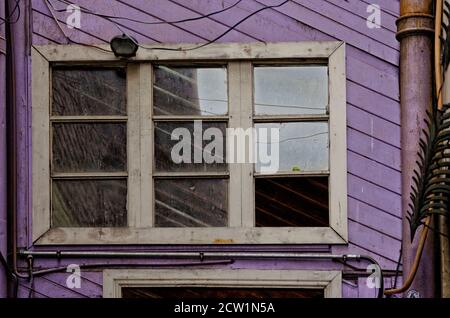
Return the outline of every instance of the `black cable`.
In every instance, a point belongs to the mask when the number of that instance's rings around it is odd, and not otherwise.
[[[82,43],[71,39],[65,32],[62,28],[57,18],[54,13],[54,8],[52,3],[47,0],[42,0],[44,1],[52,16],[54,20],[61,32],[68,41],[70,43],[76,44],[88,47],[90,47],[109,53],[114,53],[110,50],[108,50],[98,46],[89,44]]]
[[[45,277],[40,277],[44,280],[55,286],[56,286],[78,295],[84,298],[90,298],[89,296],[82,293],[73,288],[69,288],[68,286],[64,285],[50,279]],[[31,292],[32,292],[31,288],[30,291]],[[34,291],[34,288],[33,289]]]
[[[0,21],[0,26],[6,23],[14,24],[18,22],[20,18],[21,14],[21,11],[19,3],[20,0],[16,0],[15,5],[13,9],[10,13],[8,17],[2,18],[0,16],[1,23]],[[11,17],[15,14],[16,10],[18,12],[17,16],[14,21],[10,21]]]
[[[29,280],[29,289],[28,298],[33,298],[34,284],[33,265],[34,261],[32,256],[28,256],[27,259],[28,266]]]
[[[43,293],[38,291],[35,289],[20,283],[17,283],[16,287],[15,298],[17,298],[17,291],[19,286],[24,288],[35,294],[38,294],[46,298],[51,298],[51,297]]]
[[[205,15],[201,15],[201,16],[172,21],[157,21],[151,22],[134,19],[121,16],[108,15],[95,12],[77,5],[82,12],[92,15],[104,18],[113,19],[125,20],[142,24],[150,25],[171,24],[175,24],[193,21],[203,19],[226,11],[231,9],[239,4],[243,0],[239,0],[231,5],[220,10],[209,13]],[[73,3],[63,0],[56,0],[69,5]],[[66,12],[66,9],[55,9],[55,11],[60,12]]]
[[[401,245],[401,246],[398,260],[396,266],[395,277],[393,286],[390,288],[397,288],[397,284],[399,273],[400,266],[402,257],[403,249],[403,241]]]
[[[147,47],[138,43],[126,32],[115,22],[108,17],[104,16],[96,15],[114,24],[120,31],[131,39],[135,44],[141,48],[146,49],[152,50],[173,51],[191,51],[196,50],[211,44],[219,40],[232,31],[241,24],[255,15],[262,11],[269,9],[281,7],[285,4],[291,0],[286,0],[279,4],[269,6],[265,6],[251,13],[240,20],[230,27],[224,32],[218,36],[213,39],[208,41],[205,43],[189,48],[175,48],[153,47]],[[58,1],[66,3],[65,0],[56,0]],[[67,35],[66,34],[66,38],[70,41],[72,41]],[[56,10],[51,3],[52,10]],[[48,0],[45,0],[48,6],[49,3]],[[105,52],[107,50],[101,49]],[[92,11],[88,10],[89,11],[92,13]]]
[[[9,275],[11,271],[10,270],[6,260],[1,252],[0,253],[0,262],[4,268],[7,274]]]
[[[132,267],[148,268],[171,267],[186,267],[190,266],[194,267],[199,266],[227,265],[234,263],[234,260],[230,259],[226,259],[222,260],[216,260],[206,261],[195,263],[189,262],[167,263],[161,263],[147,264],[143,263],[135,264],[131,265]],[[113,267],[115,268],[126,267],[130,267],[131,264],[115,263],[95,263],[91,264],[79,264],[80,269],[103,268]],[[40,277],[49,274],[53,273],[64,272],[67,270],[67,266],[57,267],[44,269],[33,272],[34,277]]]
[[[383,298],[384,294],[384,277],[383,272],[380,265],[379,264],[375,259],[370,256],[365,255],[361,255],[360,258],[360,259],[368,261],[375,265],[379,268],[380,278],[379,276],[380,281],[380,285],[378,289],[378,293],[377,298]]]
[[[28,298],[34,298],[35,287],[34,282],[34,277],[31,273],[29,285],[29,289]]]
[[[233,30],[238,26],[253,16],[264,10],[274,8],[280,7],[290,1],[291,0],[286,0],[281,3],[277,5],[267,6],[265,6],[253,12],[240,20],[232,26],[230,27],[224,32],[215,38],[203,44],[194,47],[188,48],[171,48],[153,47],[149,47],[143,46],[138,43],[137,43],[130,37],[138,46],[143,48],[146,49],[156,50],[179,51],[189,51],[199,49],[211,44],[215,42],[223,37]]]
[[[14,282],[13,287],[12,296],[13,294],[14,298],[17,298],[18,294],[19,278],[13,272],[8,265],[6,260],[1,252],[0,253],[0,262],[4,268],[4,269],[6,273],[12,280]]]
[[[448,240],[449,236],[447,234],[443,233],[440,231],[431,226],[428,225],[423,222],[421,222],[421,226],[422,225],[430,230],[435,233],[442,236],[447,238]],[[448,215],[444,214],[439,214],[445,217],[448,217]]]
[[[4,21],[1,23],[0,24],[1,25],[6,22],[12,22],[10,21],[9,21],[14,14],[17,9],[19,9],[19,17],[20,15],[20,11],[19,0],[16,0],[15,5],[13,9],[9,14],[8,16],[4,18],[0,17],[0,20]],[[15,19],[17,20],[13,23],[16,23],[18,20],[18,18]]]

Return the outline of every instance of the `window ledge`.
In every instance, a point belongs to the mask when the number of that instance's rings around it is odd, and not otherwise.
[[[108,244],[112,245],[117,244],[347,244],[348,240],[345,233],[341,233],[330,227],[318,227],[302,228],[284,227],[282,228],[212,228],[174,228],[139,228],[55,228],[51,229],[35,241],[35,245],[101,245]]]

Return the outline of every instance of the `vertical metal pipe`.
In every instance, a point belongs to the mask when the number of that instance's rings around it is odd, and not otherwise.
[[[16,202],[15,198],[16,192],[16,178],[15,173],[16,169],[15,154],[16,135],[15,134],[15,104],[14,71],[14,55],[12,39],[12,27],[10,23],[6,22],[5,25],[6,31],[6,49],[7,53],[6,60],[6,111],[7,117],[6,121],[7,155],[7,182],[8,186],[7,193],[7,206],[8,216],[7,221],[8,229],[7,229],[9,236],[7,241],[8,255],[14,254],[13,251],[17,248],[14,246],[15,226],[16,228],[15,221]],[[11,11],[10,0],[5,0],[6,16],[10,15]],[[8,257],[8,262],[11,266],[15,266],[15,259]],[[10,297],[13,297],[11,281],[10,283],[8,292]]]
[[[6,69],[5,71],[6,63],[6,44],[5,25],[0,27],[0,41],[1,45],[0,58],[0,106],[0,251],[6,258],[7,252],[7,228],[6,224],[7,220],[7,203],[6,190],[7,186],[6,177],[7,172],[6,165]],[[5,298],[7,295],[7,280],[6,271],[0,263],[0,298]],[[6,5],[2,4],[0,7],[0,15],[3,19],[7,17],[6,12]]]
[[[425,126],[426,111],[431,107],[433,95],[433,45],[434,31],[433,0],[400,0],[400,17],[397,22],[398,31],[397,38],[400,43],[400,64],[401,130],[402,148],[401,152],[402,158],[402,190],[403,224],[403,271],[405,280],[409,273],[416,254],[418,239],[420,235],[416,235],[414,242],[410,240],[411,235],[408,222],[405,217],[409,201],[409,194],[411,190],[413,170],[416,166],[417,154],[419,147],[418,143],[421,136],[421,131]],[[421,260],[419,268],[411,288],[419,292],[421,297],[434,297],[436,293],[435,259],[433,235],[429,235]]]

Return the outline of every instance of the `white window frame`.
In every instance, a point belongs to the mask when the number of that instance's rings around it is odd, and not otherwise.
[[[274,288],[323,289],[325,298],[342,298],[342,271],[336,271],[290,270],[264,270],[242,269],[205,269],[198,268],[194,269],[145,269],[107,270],[103,271],[103,298],[122,298],[122,288],[131,287],[205,287],[210,288],[215,287],[260,288]]]
[[[347,222],[346,96],[346,77],[345,46],[343,42],[332,41],[328,42],[257,43],[240,43],[212,44],[200,49],[185,52],[144,49],[139,50],[136,57],[127,61],[127,108],[128,212],[128,228],[50,228],[50,116],[51,94],[50,72],[52,64],[78,64],[125,63],[112,54],[90,47],[75,45],[54,45],[34,46],[32,50],[32,146],[33,164],[32,201],[32,225],[33,241],[36,245],[83,244],[344,244],[348,243]],[[274,228],[254,227],[254,187],[245,185],[253,184],[254,173],[252,164],[229,164],[229,226],[217,228],[153,228],[153,150],[152,146],[153,134],[152,107],[152,63],[202,61],[219,61],[228,65],[229,105],[228,126],[247,128],[253,126],[252,115],[253,110],[252,63],[266,60],[283,62],[290,61],[324,61],[328,64],[329,76],[329,211],[329,227],[290,227]],[[177,48],[183,45],[165,45],[166,48]]]

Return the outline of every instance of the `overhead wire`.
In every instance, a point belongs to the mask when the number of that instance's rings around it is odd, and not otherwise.
[[[20,0],[16,0],[15,3],[15,5],[9,16],[4,18],[0,17],[1,23],[0,21],[0,26],[6,23],[14,24],[18,22],[21,16]],[[16,11],[18,12],[17,15],[17,16],[14,21],[10,21],[11,17],[12,18]]]
[[[199,49],[214,43],[232,31],[238,26],[253,16],[265,10],[280,7],[291,0],[286,0],[281,3],[276,5],[265,6],[249,14],[240,20],[230,27],[224,32],[213,39],[208,41],[207,42],[193,47],[187,48],[172,48],[152,47],[148,47],[141,45],[139,45],[136,41],[132,39],[139,47],[146,49],[157,50],[180,51],[190,51]]]
[[[64,30],[56,16],[54,12],[54,7],[52,3],[48,0],[44,0],[45,3],[58,27],[66,39],[71,43],[94,48],[108,53],[114,53],[110,50],[108,50],[98,46],[84,43],[76,41],[71,39]]]
[[[114,21],[110,18],[103,15],[97,15],[89,9],[83,8],[83,10],[87,10],[94,15],[98,16],[110,22],[115,25],[117,29],[125,35],[139,47],[143,49],[154,50],[177,51],[190,51],[199,49],[209,45],[216,42],[235,29],[241,24],[253,16],[265,10],[280,7],[291,0],[286,0],[278,4],[269,6],[265,6],[252,12],[231,26],[225,31],[211,40],[199,45],[191,47],[185,48],[181,47],[177,48],[157,47],[146,46],[138,43],[134,38],[119,25]],[[56,15],[53,12],[57,10],[49,0],[44,0],[49,8],[52,12],[53,17],[57,21]],[[68,39],[73,42],[67,35],[63,30],[58,20],[58,25],[61,30]],[[65,0],[56,0],[68,4],[72,4]],[[110,51],[102,48],[103,51],[112,52]],[[86,44],[78,43],[77,44],[85,45]],[[52,9],[50,9],[51,5]]]
[[[215,11],[207,14],[196,17],[189,18],[171,21],[145,21],[126,17],[122,16],[108,15],[96,12],[82,7],[77,5],[80,8],[80,11],[88,14],[104,18],[123,20],[125,20],[142,24],[151,25],[172,24],[176,24],[194,21],[210,17],[229,10],[237,6],[243,0],[239,0],[231,5],[220,10]],[[69,5],[76,5],[67,1],[61,0],[56,0]],[[60,12],[67,12],[67,9],[55,9],[55,11]]]

